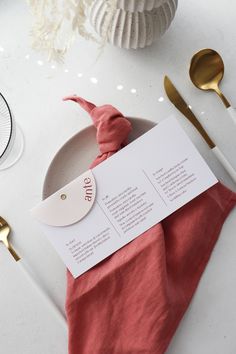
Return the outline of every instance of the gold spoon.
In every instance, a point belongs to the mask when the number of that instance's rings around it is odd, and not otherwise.
[[[3,243],[18,264],[18,265],[25,274],[25,275],[38,292],[54,313],[54,314],[61,323],[65,329],[67,328],[66,321],[64,316],[57,307],[45,291],[41,287],[36,280],[36,277],[31,270],[27,265],[17,254],[13,248],[8,240],[8,237],[11,231],[11,227],[10,226],[6,220],[0,216],[0,242],[4,242]]]
[[[203,49],[196,53],[191,60],[189,73],[192,81],[195,86],[200,89],[208,91],[209,90],[216,92],[221,99],[223,103],[227,109],[230,116],[236,125],[236,113],[227,99],[220,90],[219,85],[224,75],[224,65],[223,61],[221,57],[215,50],[209,49]]]

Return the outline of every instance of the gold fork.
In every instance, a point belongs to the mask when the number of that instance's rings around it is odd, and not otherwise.
[[[11,231],[11,228],[7,221],[4,218],[0,216],[0,242],[4,242],[3,243],[6,247],[17,263],[25,275],[28,279],[32,286],[36,289],[38,293],[51,309],[54,314],[66,330],[67,327],[66,320],[64,316],[64,315],[56,305],[47,293],[39,284],[35,275],[32,271],[30,267],[20,258],[8,240],[8,237]]]
[[[0,216],[0,241],[3,242],[3,243],[11,254],[15,260],[15,261],[19,261],[20,259],[20,258],[8,240],[8,237],[11,231],[10,225],[9,225],[5,219]]]

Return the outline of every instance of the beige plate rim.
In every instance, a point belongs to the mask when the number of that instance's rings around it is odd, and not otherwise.
[[[60,161],[60,156],[62,156],[64,151],[78,139],[84,135],[89,134],[93,131],[97,132],[94,125],[89,125],[76,133],[63,144],[56,153],[50,163],[47,169],[43,184],[42,195],[42,199],[46,198],[51,194],[50,187],[51,183],[50,180],[52,179],[54,167],[58,160]],[[129,142],[133,141],[136,138],[155,126],[157,123],[148,119],[132,117],[126,117],[131,123],[133,128]],[[141,130],[141,134],[140,133]]]

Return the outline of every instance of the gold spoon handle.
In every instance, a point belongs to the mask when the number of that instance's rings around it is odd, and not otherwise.
[[[215,90],[215,91],[221,99],[226,108],[229,108],[231,105],[227,99],[223,94],[219,88],[217,87]]]

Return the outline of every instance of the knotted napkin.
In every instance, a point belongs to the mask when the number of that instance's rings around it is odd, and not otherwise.
[[[217,184],[156,225],[76,279],[67,271],[67,288],[66,307],[69,329],[69,354],[160,354],[164,353],[178,325],[192,298],[216,242],[225,219],[236,202],[236,195],[220,183]],[[116,109],[109,105],[99,107],[78,97],[66,97],[80,104],[90,115],[97,130],[97,140],[101,153],[91,165],[92,168],[110,156],[126,144],[128,135],[131,130],[131,123]]]

